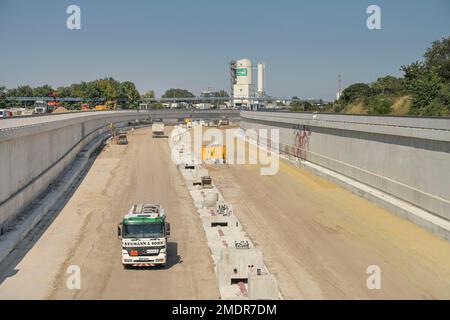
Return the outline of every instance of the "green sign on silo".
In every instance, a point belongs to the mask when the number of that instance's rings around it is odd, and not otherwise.
[[[236,75],[239,76],[247,76],[247,68],[238,68],[236,71]]]

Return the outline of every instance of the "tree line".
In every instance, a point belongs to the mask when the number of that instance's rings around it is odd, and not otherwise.
[[[15,100],[7,101],[5,97],[52,97],[56,101],[60,98],[74,97],[84,99],[87,103],[89,99],[94,99],[93,104],[105,103],[112,107],[117,107],[125,109],[137,108],[140,102],[146,99],[156,98],[154,90],[149,90],[141,95],[133,82],[129,81],[120,82],[111,77],[91,81],[72,84],[68,86],[62,86],[55,88],[47,84],[42,86],[32,87],[28,85],[21,85],[15,88],[8,89],[4,86],[0,86],[0,108],[11,108],[18,107],[31,106],[35,103],[31,101],[26,102],[22,102]],[[193,93],[185,89],[175,88],[171,88],[166,90],[162,97],[165,98],[185,98],[196,97]],[[75,109],[79,108],[82,102],[61,102],[59,104],[70,109]],[[211,94],[212,97],[229,97],[228,93],[222,89]],[[153,108],[162,108],[163,104],[155,102],[149,105]]]
[[[4,86],[0,86],[0,107],[11,107],[28,106],[33,104],[33,102],[22,102],[14,100],[10,101],[5,100],[6,97],[51,97],[57,100],[60,98],[74,97],[84,99],[94,99],[98,103],[105,103],[123,108],[137,108],[141,97],[133,82],[129,81],[120,82],[111,77],[91,81],[72,84],[68,86],[62,86],[55,88],[47,84],[40,86],[34,88],[28,85],[21,85],[16,88],[8,89]],[[71,108],[79,107],[80,102],[61,102],[60,105]]]
[[[367,107],[368,114],[388,114],[392,112],[392,103],[396,97],[409,96],[411,100],[409,114],[415,115],[438,116],[450,116],[450,36],[432,43],[431,47],[427,49],[423,56],[424,60],[401,66],[400,69],[404,75],[400,77],[389,76],[382,77],[371,83],[355,83],[344,89],[338,101],[332,105],[332,109],[337,112],[341,112],[347,106],[356,101],[363,102]]]

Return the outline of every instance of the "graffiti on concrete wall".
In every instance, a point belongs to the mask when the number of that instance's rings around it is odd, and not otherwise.
[[[294,128],[294,146],[293,155],[298,158],[302,159],[306,159],[307,152],[309,151],[309,140],[311,133],[309,126],[301,125],[295,125]]]

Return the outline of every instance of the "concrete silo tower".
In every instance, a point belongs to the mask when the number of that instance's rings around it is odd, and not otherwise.
[[[232,79],[233,87],[234,105],[247,105],[250,103],[249,98],[254,95],[253,89],[252,74],[252,63],[250,59],[241,59],[236,61],[232,64],[234,68],[232,72],[234,79]]]
[[[265,95],[265,64],[263,63],[258,63],[257,68],[258,73],[257,76],[257,93],[259,97],[264,97]]]

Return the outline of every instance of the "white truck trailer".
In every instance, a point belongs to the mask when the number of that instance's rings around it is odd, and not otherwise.
[[[153,138],[158,137],[164,137],[164,123],[162,122],[154,122],[152,125],[152,136]]]

